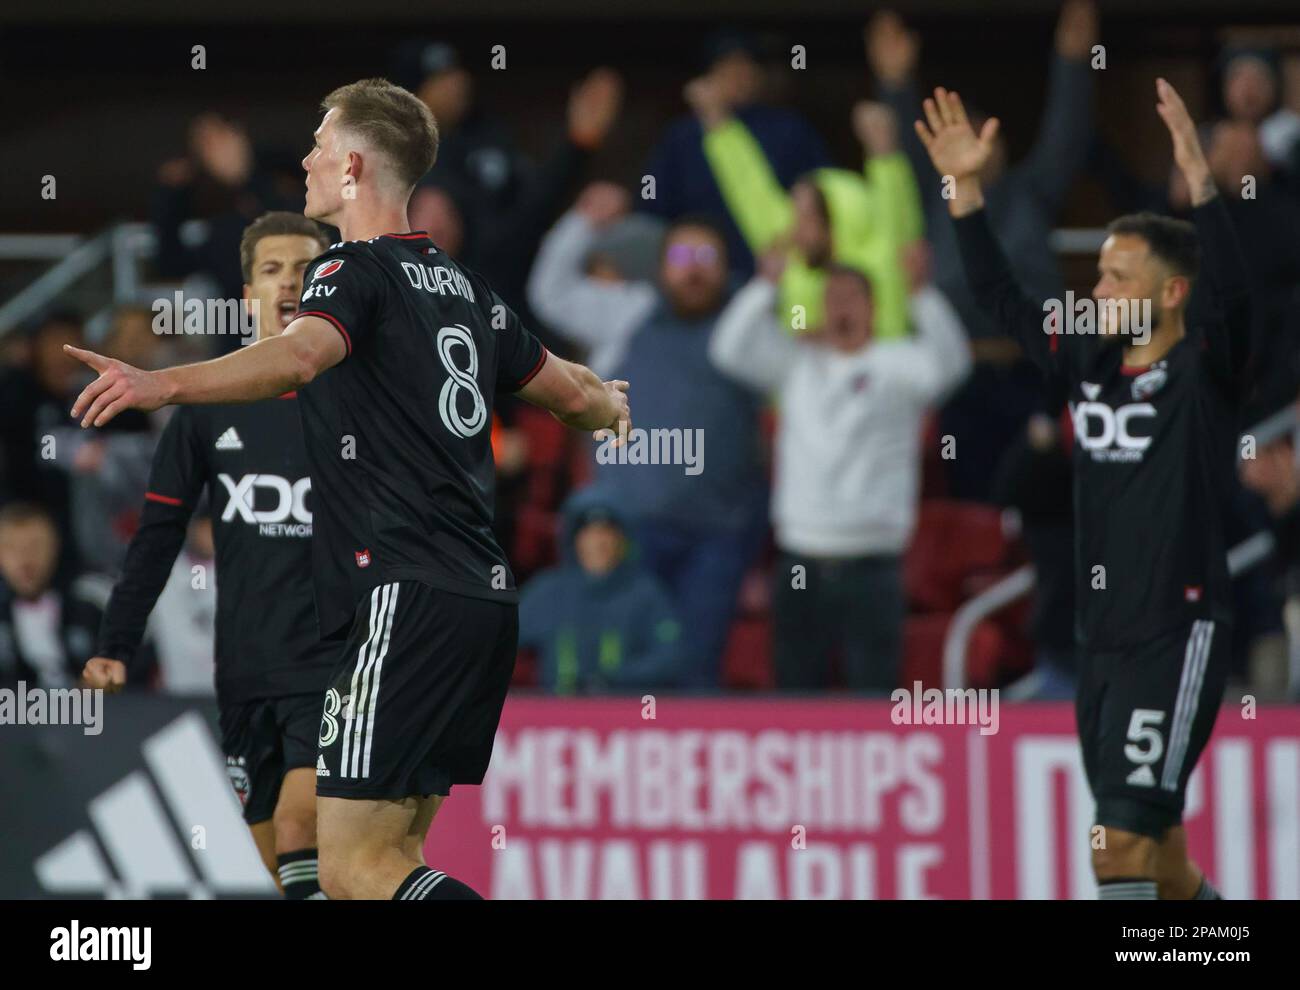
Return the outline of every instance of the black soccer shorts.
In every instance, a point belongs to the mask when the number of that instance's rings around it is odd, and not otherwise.
[[[358,608],[343,655],[331,676],[320,723],[317,792],[319,796],[377,800],[449,794],[452,784],[480,784],[486,771],[515,662],[518,633],[517,605],[458,595],[414,581],[405,580],[376,587]]]
[[[1082,657],[1076,714],[1085,770],[1096,802],[1096,823],[1160,839],[1181,821],[1188,779],[1211,734],[1225,688],[1230,660],[1230,627],[1208,620],[1197,620],[1139,645],[1121,650],[1086,652]]]
[[[278,800],[282,779],[289,770],[316,765],[316,737],[321,715],[321,699],[318,691],[307,694],[264,699],[221,707],[219,718],[223,749],[231,782],[241,802],[246,823],[252,825],[271,819]]]

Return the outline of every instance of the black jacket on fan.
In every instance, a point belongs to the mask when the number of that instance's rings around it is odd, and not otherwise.
[[[1093,650],[1129,647],[1198,618],[1231,622],[1231,598],[1224,531],[1227,500],[1235,482],[1235,458],[1251,321],[1246,273],[1235,231],[1219,196],[1193,211],[1203,258],[1195,286],[1197,319],[1167,355],[1148,367],[1125,367],[1120,340],[1087,334],[1047,333],[1045,304],[1021,291],[981,209],[954,222],[971,290],[1004,331],[1016,338],[1040,369],[1067,388],[1074,429],[1076,639]]]
[[[131,665],[150,614],[184,542],[190,516],[206,486],[214,533],[217,606],[215,655],[217,696],[220,704],[323,691],[338,650],[319,640],[313,602],[311,556],[311,487],[295,393],[258,403],[179,407],[168,422],[155,453],[140,526],[128,550],[122,574],[112,593],[101,630],[99,653]]]

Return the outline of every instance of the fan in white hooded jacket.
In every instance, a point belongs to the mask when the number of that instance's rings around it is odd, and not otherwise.
[[[772,516],[778,547],[790,553],[819,557],[849,557],[902,554],[910,540],[917,513],[923,419],[928,412],[970,373],[971,356],[962,322],[944,295],[933,286],[923,286],[910,297],[912,337],[879,341],[872,338],[850,353],[820,342],[819,335],[794,336],[775,318],[776,285],[759,276],[738,292],[717,323],[709,353],[717,368],[754,388],[774,392],[779,409]]]

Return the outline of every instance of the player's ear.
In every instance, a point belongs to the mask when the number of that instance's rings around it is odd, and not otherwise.
[[[1179,308],[1186,304],[1191,292],[1191,280],[1187,275],[1175,274],[1165,279],[1162,292],[1162,307],[1168,309]]]

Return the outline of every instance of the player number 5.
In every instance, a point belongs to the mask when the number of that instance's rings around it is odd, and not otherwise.
[[[1156,727],[1163,723],[1166,713],[1158,710],[1136,709],[1132,711],[1127,737],[1129,741],[1124,750],[1126,757],[1132,762],[1139,764],[1152,764],[1159,760],[1163,752],[1164,744],[1161,734]]]

